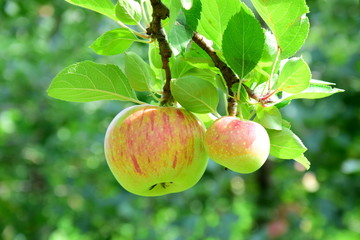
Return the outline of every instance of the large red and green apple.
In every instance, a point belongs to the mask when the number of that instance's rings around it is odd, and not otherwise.
[[[250,173],[259,169],[265,162],[269,155],[270,147],[270,142],[269,137],[265,129],[258,123],[251,121],[243,121],[236,117],[227,116],[218,119],[211,124],[206,132],[205,143],[210,158],[221,165],[233,171],[241,173]]]
[[[120,112],[112,121],[107,130],[105,138],[105,153],[108,164],[113,174],[120,184],[128,191],[135,194],[143,196],[156,196],[183,191],[191,187],[197,183],[202,176],[207,165],[208,157],[204,146],[205,128],[203,124],[190,112],[186,110],[172,107],[161,107],[149,105],[138,105],[126,109]]]

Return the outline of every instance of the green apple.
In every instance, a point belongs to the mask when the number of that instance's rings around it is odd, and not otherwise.
[[[205,145],[208,151],[209,157],[221,165],[233,171],[241,173],[250,173],[255,171],[261,167],[268,157],[270,149],[270,142],[269,137],[265,129],[258,123],[250,121],[243,121],[235,117],[226,116],[218,119],[211,124],[206,132],[205,139]]]
[[[202,176],[207,165],[208,159],[204,144],[205,130],[204,126],[193,114],[186,110],[172,107],[162,107],[147,105],[141,105],[128,108],[120,112],[112,121],[107,130],[105,138],[105,153],[108,165],[118,182],[128,191],[135,194],[143,196],[158,196],[183,191],[191,187],[197,183]]]

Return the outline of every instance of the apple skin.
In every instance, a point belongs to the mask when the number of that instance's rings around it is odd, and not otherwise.
[[[205,127],[193,114],[186,110],[172,107],[161,107],[149,105],[140,105],[127,108],[119,113],[110,124],[107,130],[105,138],[105,153],[108,164],[113,174],[119,183],[128,191],[137,195],[144,196],[158,196],[183,191],[191,187],[197,183],[202,176],[206,168],[208,160],[208,156],[204,145]]]
[[[269,137],[265,129],[258,123],[250,121],[243,121],[235,117],[226,116],[218,119],[211,124],[207,130],[205,137],[205,145],[211,159],[223,166],[233,171],[241,173],[250,173],[256,171],[264,164],[269,155],[270,149],[270,142]]]

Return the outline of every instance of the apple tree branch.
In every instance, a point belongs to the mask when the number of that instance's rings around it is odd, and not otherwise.
[[[227,64],[222,61],[219,57],[216,52],[206,38],[199,33],[195,32],[192,37],[192,40],[201,48],[207,53],[214,63],[217,68],[219,69],[226,83],[228,90],[229,97],[228,98],[228,112],[230,116],[236,116],[236,110],[237,104],[234,93],[231,88],[235,83],[239,82],[239,78]],[[253,90],[243,84],[243,86],[250,98],[260,102],[260,97],[256,94],[255,94]]]
[[[150,25],[147,29],[147,34],[158,41],[159,45],[163,68],[166,74],[166,80],[165,84],[163,88],[163,92],[161,102],[160,104],[164,106],[171,105],[174,101],[173,97],[171,93],[170,85],[171,79],[171,73],[169,65],[169,60],[172,54],[170,47],[166,39],[166,35],[162,26],[161,21],[169,17],[169,9],[159,0],[151,0],[151,5],[153,9],[152,18]]]

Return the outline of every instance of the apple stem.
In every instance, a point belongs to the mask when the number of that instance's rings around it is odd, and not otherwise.
[[[244,118],[241,107],[241,103],[240,105],[239,103],[237,111],[237,115],[236,115],[240,120],[244,120]]]
[[[232,90],[230,89],[228,89],[229,95],[228,100],[227,98],[228,103],[227,112],[228,110],[228,115],[231,116],[236,116],[237,112],[237,104],[236,100],[233,96],[234,94]]]
[[[129,27],[120,21],[117,21],[118,24],[124,28],[128,29],[129,30],[136,35],[142,38],[147,39],[150,37],[145,35],[141,33],[140,33]]]
[[[166,77],[166,81],[163,87],[163,92],[160,104],[162,106],[169,106],[174,103],[174,99],[171,93],[170,85],[171,79],[171,72],[169,64],[169,60],[172,55],[172,52],[168,42],[167,43],[165,32],[162,26],[161,21],[169,17],[169,9],[159,0],[151,0],[151,5],[153,9],[152,18],[152,22],[151,20],[150,25],[146,30],[147,34],[152,38],[157,40],[159,44],[160,53],[162,61],[163,66],[162,67],[165,71]]]
[[[258,102],[262,101],[261,100],[261,97],[254,92],[254,91],[244,84],[241,85],[245,88],[245,89],[249,97],[257,101]]]

